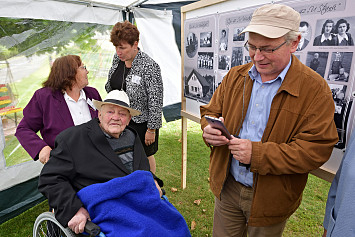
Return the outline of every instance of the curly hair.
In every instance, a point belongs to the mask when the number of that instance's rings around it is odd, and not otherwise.
[[[47,80],[46,81],[42,83],[43,87],[48,87],[52,89],[53,91],[58,90],[64,91],[64,90],[68,89],[72,89],[72,87],[76,81],[76,76],[78,68],[81,66],[82,62],[79,56],[75,55],[67,55],[56,59],[53,64],[51,68],[51,70]]]
[[[132,46],[136,41],[139,42],[139,34],[140,34],[136,26],[130,23],[130,22],[126,20],[127,21],[122,22],[119,22],[115,24],[111,32],[111,41],[116,48],[119,45],[123,42],[125,42],[131,45]]]
[[[334,21],[330,19],[327,19],[323,24],[321,32],[322,35],[325,31],[325,28],[328,23],[331,23],[332,24],[332,28],[334,28]],[[334,31],[334,29],[331,30]]]
[[[350,28],[350,24],[344,19],[341,19],[337,21],[335,29],[335,33],[338,33],[338,29],[340,25],[341,24],[345,23],[347,27],[346,31],[347,33]]]

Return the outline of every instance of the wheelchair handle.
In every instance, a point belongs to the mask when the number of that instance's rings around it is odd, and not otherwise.
[[[101,231],[99,226],[94,223],[90,221],[87,221],[85,227],[84,226],[84,231],[90,235],[91,236],[95,236],[99,235],[99,234]]]

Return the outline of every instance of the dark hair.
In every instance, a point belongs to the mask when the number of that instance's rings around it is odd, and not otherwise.
[[[309,25],[308,22],[302,21],[300,23],[300,27],[302,27],[306,26],[308,29]]]
[[[120,45],[123,41],[131,45],[132,46],[136,41],[139,42],[139,32],[136,26],[132,24],[128,21],[127,20],[123,22],[124,23],[120,22],[116,23],[113,28],[111,32],[111,41],[115,47],[116,46]]]
[[[322,35],[325,31],[325,28],[328,23],[332,23],[334,27],[334,21],[329,19],[327,19],[323,24],[321,33]],[[334,31],[334,29],[331,30]]]
[[[341,19],[337,21],[335,29],[335,33],[338,33],[338,28],[340,25],[341,24],[345,23],[347,27],[346,31],[347,33],[350,28],[350,24],[344,19]]]
[[[77,69],[81,66],[82,62],[79,56],[75,55],[66,55],[68,56],[63,56],[55,60],[51,68],[51,70],[47,80],[46,81],[42,83],[43,87],[48,87],[52,89],[53,91],[58,90],[64,91],[64,90],[68,89],[72,89],[72,87],[76,81],[76,79]]]

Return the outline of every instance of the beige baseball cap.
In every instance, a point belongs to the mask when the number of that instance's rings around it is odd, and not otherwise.
[[[300,14],[289,6],[278,4],[266,4],[259,8],[254,11],[252,18],[249,24],[241,33],[250,32],[256,33],[264,36],[268,38],[278,38],[283,36],[290,31],[299,32]]]

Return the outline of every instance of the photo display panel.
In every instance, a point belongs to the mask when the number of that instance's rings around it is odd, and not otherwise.
[[[184,26],[184,37],[185,35],[184,43],[185,47],[184,68],[184,96],[191,99],[205,104],[209,102],[214,92],[217,66],[216,44],[217,39],[216,32],[216,15],[211,15],[196,19],[186,20]]]
[[[323,77],[327,82],[332,92],[335,106],[334,119],[337,128],[339,139],[332,155],[339,159],[334,166],[339,164],[347,141],[354,127],[355,118],[353,101],[355,97],[354,74],[354,65],[353,67],[355,44],[354,39],[355,33],[355,0],[294,0],[292,1],[278,1],[277,3],[288,5],[300,13],[301,21],[299,28],[302,38],[294,55],[303,63]],[[189,111],[190,113],[199,115],[196,104],[203,105],[209,102],[214,92],[225,76],[232,67],[247,63],[251,61],[248,51],[244,47],[248,38],[248,34],[239,35],[249,23],[253,13],[262,4],[245,8],[241,7],[236,10],[229,10],[199,17],[186,19],[184,25],[185,42],[184,71],[184,95],[187,99],[187,108],[193,104],[196,111]],[[240,1],[240,6],[244,4]]]

